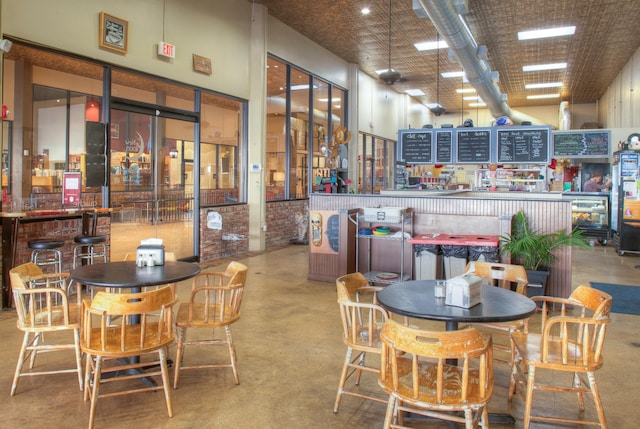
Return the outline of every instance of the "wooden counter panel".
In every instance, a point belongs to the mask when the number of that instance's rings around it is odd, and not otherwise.
[[[484,235],[501,235],[510,231],[502,231],[505,220],[509,220],[520,209],[526,213],[532,228],[547,232],[552,232],[562,229],[570,230],[572,226],[571,219],[571,200],[553,199],[528,198],[525,192],[518,195],[509,195],[509,198],[470,196],[466,198],[461,196],[413,197],[401,197],[378,195],[346,194],[311,194],[309,204],[310,210],[334,210],[381,206],[396,207],[408,207],[414,210],[414,235],[425,233],[451,233],[472,234],[480,232]],[[571,248],[558,249],[556,262],[552,268],[547,291],[549,295],[567,297],[571,291]],[[474,231],[434,231],[429,229],[434,226],[424,225],[430,215],[444,215],[451,217],[470,218],[462,223],[452,222],[450,227],[457,226],[466,230],[471,228],[471,220],[486,217],[495,219],[490,223],[473,225]]]

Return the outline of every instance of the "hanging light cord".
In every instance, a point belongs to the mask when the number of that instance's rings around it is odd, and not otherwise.
[[[440,70],[440,51],[439,40],[440,40],[439,36],[439,32],[437,32],[437,45],[436,43],[437,50],[436,48],[437,56],[437,101],[438,107],[440,107],[439,98],[439,90]]]
[[[389,28],[388,43],[389,47],[388,52],[388,70],[391,71],[391,27],[392,23],[391,14],[391,0],[389,0]]]

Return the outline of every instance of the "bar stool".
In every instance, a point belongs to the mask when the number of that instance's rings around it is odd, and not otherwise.
[[[62,253],[59,249],[64,246],[64,241],[51,238],[49,239],[37,239],[28,241],[28,247],[32,249],[31,261],[40,267],[45,272],[52,272],[58,273],[62,272]],[[53,271],[51,269],[53,266]]]
[[[37,239],[28,241],[28,247],[32,249],[31,262],[39,266],[44,273],[62,273],[62,252],[58,249],[64,246],[64,241],[53,239]],[[48,280],[43,279],[31,281],[29,287],[42,287],[47,284],[52,285],[64,285],[66,277],[62,276],[55,280],[50,279]]]
[[[73,263],[73,268],[76,268],[78,262],[82,263],[83,260],[88,261],[88,265],[93,265],[95,258],[102,258],[103,262],[107,262],[106,255],[107,255],[106,248],[106,236],[102,235],[82,235],[74,237],[74,241],[77,245],[74,248]]]

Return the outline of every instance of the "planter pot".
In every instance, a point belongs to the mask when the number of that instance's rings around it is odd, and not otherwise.
[[[546,295],[547,282],[550,272],[549,270],[526,270],[528,282],[527,291],[527,297],[538,296],[542,296]]]

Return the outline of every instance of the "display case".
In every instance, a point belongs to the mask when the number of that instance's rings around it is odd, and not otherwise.
[[[521,191],[543,191],[547,190],[547,182],[543,173],[545,166],[539,167],[534,166],[527,168],[521,166],[512,168],[503,168],[489,169],[483,168],[476,170],[475,179],[475,185],[476,189],[483,189],[496,188]]]
[[[590,238],[597,239],[601,245],[605,245],[610,237],[609,193],[565,193],[563,198],[569,198],[572,202],[572,222],[573,226],[581,230],[584,236]]]
[[[356,271],[360,271],[373,284],[388,284],[412,279],[413,261],[411,257],[411,245],[409,241],[413,233],[413,213],[409,208],[387,207],[380,208],[366,208],[361,212],[355,213],[351,219],[357,226],[356,237]]]

